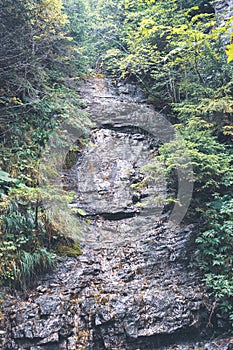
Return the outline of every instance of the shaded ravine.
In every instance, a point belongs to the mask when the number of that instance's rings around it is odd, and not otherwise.
[[[195,236],[192,227],[183,227],[170,222],[164,210],[164,200],[152,200],[165,198],[167,189],[162,170],[159,175],[139,190],[131,186],[146,178],[140,167],[151,162],[156,154],[158,144],[170,135],[163,135],[163,126],[157,123],[158,131],[144,129],[138,126],[135,118],[154,118],[156,114],[151,106],[140,102],[141,97],[132,97],[132,86],[121,87],[121,91],[109,90],[104,79],[93,79],[80,88],[80,92],[87,101],[89,113],[96,126],[92,133],[92,143],[84,150],[79,162],[66,174],[69,188],[76,192],[77,197],[72,206],[86,211],[86,216],[83,220],[82,255],[76,258],[65,258],[60,260],[55,270],[45,275],[37,282],[32,290],[6,298],[3,307],[5,318],[1,326],[2,350],[53,350],[57,349],[76,350],[122,350],[185,349],[230,350],[233,342],[230,337],[213,339],[223,334],[226,328],[226,321],[220,315],[217,305],[210,300],[198,273],[189,266]]]

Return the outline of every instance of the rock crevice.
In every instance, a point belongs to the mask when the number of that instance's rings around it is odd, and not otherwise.
[[[82,91],[89,102],[89,111],[94,121],[98,122],[98,128],[93,131],[93,144],[85,149],[80,162],[72,168],[69,174],[70,186],[78,195],[72,206],[85,210],[86,216],[83,220],[83,254],[75,258],[64,258],[59,260],[56,269],[40,278],[32,289],[12,296],[8,295],[4,301],[3,310],[5,317],[0,333],[3,350],[138,350],[170,349],[185,350],[191,349],[220,350],[232,350],[233,339],[229,337],[207,340],[222,335],[227,328],[227,322],[221,315],[217,306],[208,296],[200,275],[190,264],[195,234],[192,227],[184,227],[173,224],[163,212],[164,202],[159,206],[149,199],[153,199],[156,193],[160,195],[166,193],[166,184],[158,178],[140,190],[131,187],[145,179],[145,174],[141,172],[141,167],[151,161],[155,155],[156,147],[151,147],[146,135],[113,129],[129,126],[129,117],[136,123],[137,118],[146,115],[149,120],[155,116],[147,105],[143,106],[130,97],[121,97],[127,95],[125,90],[120,92],[113,105],[113,96],[103,81],[98,79],[86,84]],[[112,126],[106,129],[106,117]],[[143,202],[143,208],[136,205]],[[127,91],[136,91],[129,87]]]

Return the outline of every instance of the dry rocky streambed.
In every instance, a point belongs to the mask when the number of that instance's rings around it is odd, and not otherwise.
[[[8,350],[151,350],[158,349],[195,350],[233,350],[233,338],[225,335],[226,327],[226,320],[220,316],[218,306],[209,299],[198,272],[189,266],[195,235],[192,231],[192,227],[177,225],[169,221],[164,210],[163,200],[167,193],[166,182],[162,175],[150,181],[143,187],[132,186],[140,183],[146,176],[141,169],[152,161],[158,149],[158,145],[167,137],[158,113],[154,112],[152,106],[140,102],[141,98],[131,85],[121,86],[113,90],[104,79],[93,79],[85,84],[80,91],[87,102],[87,109],[92,119],[96,124],[92,131],[92,142],[87,146],[77,164],[73,166],[68,175],[70,187],[78,195],[72,206],[84,210],[89,217],[88,224],[83,219],[83,254],[75,258],[64,258],[58,261],[56,268],[39,279],[30,291],[6,296],[3,306],[4,318],[1,325],[1,349]],[[156,117],[155,128],[150,127]]]

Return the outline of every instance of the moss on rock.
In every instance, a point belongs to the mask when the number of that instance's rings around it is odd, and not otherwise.
[[[57,249],[58,253],[62,256],[65,256],[74,257],[82,254],[82,250],[78,242],[74,242],[69,245],[58,244]]]

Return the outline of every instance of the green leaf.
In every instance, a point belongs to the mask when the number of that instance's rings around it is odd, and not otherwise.
[[[14,183],[18,182],[18,179],[11,178],[9,173],[8,173],[4,171],[0,170],[0,183]]]
[[[82,216],[86,216],[87,215],[86,211],[80,208],[72,208],[71,210],[76,213]]]
[[[227,63],[230,63],[233,59],[233,43],[232,43],[228,45],[227,44],[226,49],[227,59]]]

